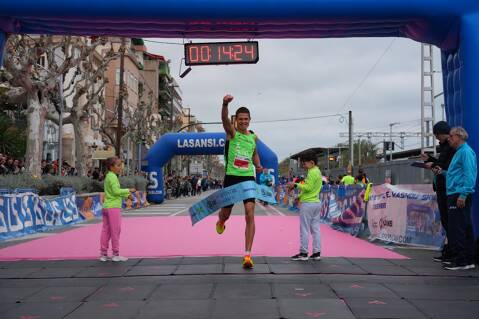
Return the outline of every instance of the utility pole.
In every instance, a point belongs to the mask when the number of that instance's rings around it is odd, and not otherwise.
[[[188,109],[188,131],[189,133],[190,129],[191,109],[190,107],[186,108]],[[187,165],[187,174],[189,177],[190,173],[190,156],[188,156]],[[196,187],[194,184],[193,187]]]
[[[349,140],[350,156],[350,160],[349,164],[350,164],[352,168],[354,165],[354,159],[353,140],[353,124],[352,111],[349,111]],[[352,171],[351,173],[353,173]]]
[[[58,82],[59,82],[60,107],[59,118],[59,124],[58,145],[58,175],[62,177],[62,172],[63,152],[63,148],[62,143],[63,135],[62,131],[63,121],[64,99],[63,93],[63,74],[60,74]]]
[[[359,137],[358,142],[358,166],[361,166],[361,137]]]
[[[124,86],[124,66],[125,44],[125,38],[121,38],[120,55],[120,72],[119,87],[118,112],[118,120],[116,136],[116,156],[121,159],[121,144],[122,132],[123,110],[123,98],[124,94],[123,90]]]
[[[392,127],[395,125],[400,124],[399,122],[389,123],[390,129],[390,142],[389,146],[390,154],[390,161],[392,161],[392,160],[393,154],[392,156],[393,149],[392,132]]]
[[[173,91],[174,89],[172,85],[171,88],[171,94],[170,117],[170,131],[173,132],[173,115],[174,109],[173,100],[174,102],[173,95]]]

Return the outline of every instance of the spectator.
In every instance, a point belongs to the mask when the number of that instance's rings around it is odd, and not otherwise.
[[[97,166],[96,169],[95,167],[92,173],[92,178],[95,180],[99,180],[100,178],[100,170]]]
[[[265,168],[264,167],[263,171],[260,176],[260,184],[265,186],[272,187],[273,185],[273,181],[272,177],[269,173],[269,169]],[[262,201],[261,202],[262,204],[266,206],[269,203]]]
[[[341,184],[348,185],[353,185],[355,180],[350,169],[349,168],[346,175],[342,177],[341,182]]]
[[[439,154],[437,158],[427,154],[421,154],[421,159],[425,161],[427,167],[432,168],[439,166],[442,170],[447,171],[451,161],[455,153],[455,149],[450,146],[448,142],[450,127],[446,122],[440,121],[433,126],[433,133],[439,142]],[[446,241],[449,237],[448,232],[448,211],[446,187],[446,180],[444,175],[440,174],[435,176],[433,182],[433,188],[437,196],[436,196],[441,219],[442,226],[446,233]],[[451,261],[452,256],[447,242],[443,247],[441,255],[433,258],[434,261],[442,262],[443,261]]]
[[[4,175],[8,174],[8,168],[6,166],[6,156],[5,158],[3,154],[0,154],[0,175]]]
[[[361,186],[366,187],[369,182],[368,177],[367,179],[366,173],[364,173],[363,169],[359,169],[358,174],[355,179],[355,183],[358,184],[363,185]]]
[[[446,186],[448,209],[449,244],[452,252],[453,258],[453,262],[445,262],[445,269],[450,270],[466,270],[475,268],[474,259],[474,240],[471,215],[472,198],[475,188],[477,173],[477,160],[476,155],[472,148],[467,144],[468,134],[462,127],[455,127],[450,130],[450,135],[448,139],[449,145],[457,151],[452,159],[447,172],[442,170],[441,166],[436,166],[434,170],[436,174],[446,173]]]

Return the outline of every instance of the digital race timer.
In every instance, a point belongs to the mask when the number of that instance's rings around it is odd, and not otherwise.
[[[230,42],[190,43],[184,44],[185,52],[185,64],[189,66],[194,65],[230,64],[257,63],[259,59],[258,42],[255,41],[251,42]]]

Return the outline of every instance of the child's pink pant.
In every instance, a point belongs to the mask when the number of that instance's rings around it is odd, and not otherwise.
[[[110,239],[111,239],[113,255],[119,255],[119,241],[121,229],[121,208],[104,208],[102,211],[102,219],[103,221],[102,226],[102,230],[100,243],[101,247],[101,255],[107,255],[108,248]]]

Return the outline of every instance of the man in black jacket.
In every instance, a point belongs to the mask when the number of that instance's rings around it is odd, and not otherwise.
[[[448,140],[450,129],[449,125],[444,121],[438,121],[433,128],[433,133],[439,142],[439,153],[437,158],[427,154],[422,154],[421,157],[426,163],[431,170],[439,166],[445,172],[448,168],[450,163],[456,151],[449,145]],[[446,179],[445,175],[435,175],[433,183],[433,188],[437,195],[437,201],[441,219],[441,223],[446,233],[446,239],[448,236],[448,212],[446,188]],[[443,248],[441,255],[433,258],[437,262],[449,262],[452,258],[446,240],[446,243]]]

